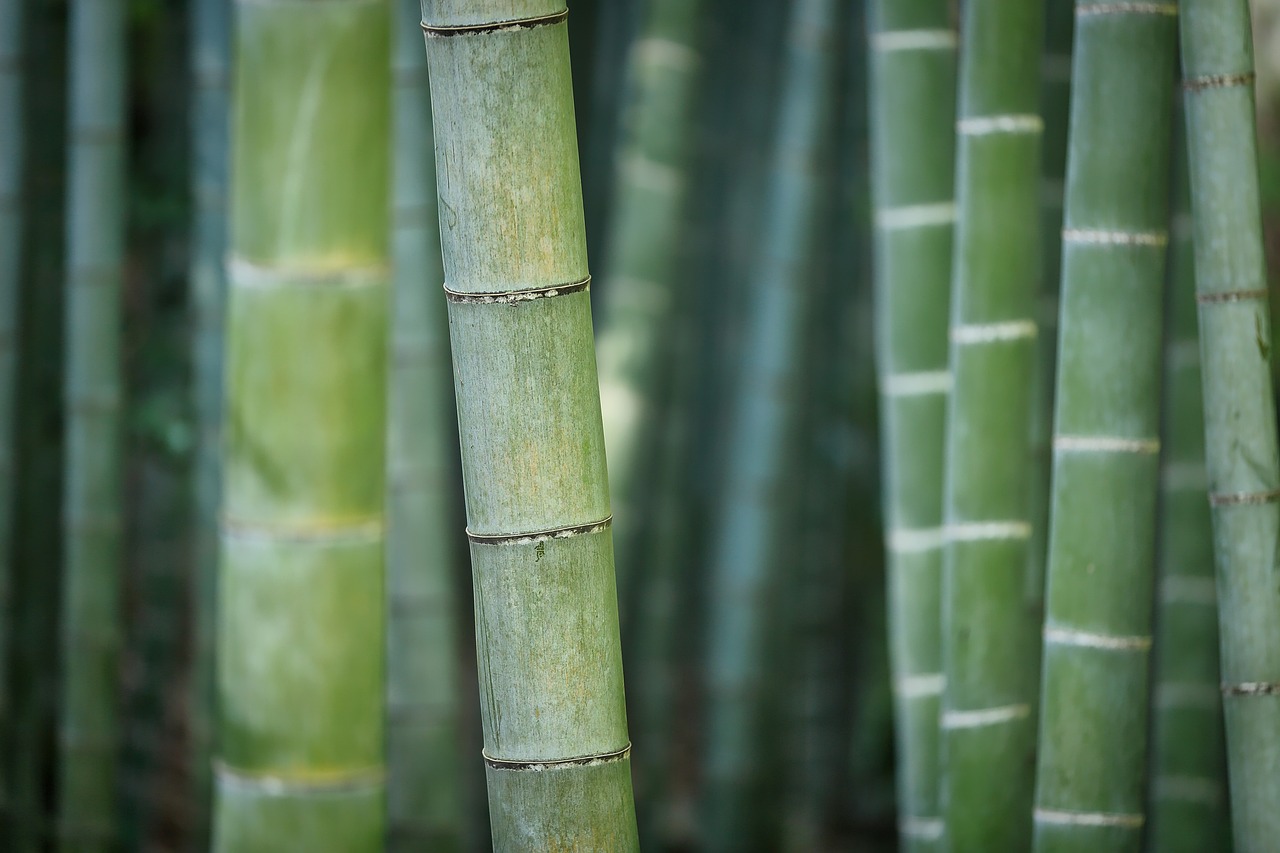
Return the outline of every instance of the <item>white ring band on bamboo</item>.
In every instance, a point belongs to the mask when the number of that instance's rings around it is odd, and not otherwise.
[[[1014,341],[1035,338],[1038,333],[1037,324],[1032,320],[1017,320],[1013,321],[982,324],[965,324],[953,326],[950,333],[951,342],[961,345],[967,345]]]
[[[247,288],[321,286],[354,288],[387,285],[390,273],[389,268],[384,266],[376,266],[332,269],[261,265],[248,260],[241,256],[230,254],[226,259],[228,282],[233,286]]]
[[[1178,8],[1176,4],[1143,2],[1101,2],[1103,3],[1081,4],[1076,7],[1076,15],[1083,16],[1117,14],[1153,15],[1177,17],[1178,13]]]
[[[1032,529],[1030,523],[1019,521],[995,521],[993,522],[976,522],[949,524],[945,529],[945,534],[949,542],[974,542],[978,541],[1027,540],[1031,537]]]
[[[940,818],[912,817],[906,817],[899,821],[898,830],[903,837],[924,840],[937,840],[943,836],[945,829],[945,822]]]
[[[1222,699],[1221,692],[1218,685],[1211,683],[1163,682],[1155,684],[1154,695],[1154,702],[1159,709],[1205,710],[1210,711],[1220,708]]]
[[[1164,231],[1133,231],[1098,229],[1083,229],[1069,228],[1062,231],[1063,242],[1074,245],[1115,246],[1133,246],[1163,248],[1168,245],[1168,233]]]
[[[1066,453],[1124,453],[1154,455],[1160,452],[1160,443],[1158,439],[1136,439],[1118,436],[1100,436],[1058,435],[1053,438],[1054,449]]]
[[[1280,696],[1280,683],[1272,682],[1239,682],[1234,684],[1224,683],[1220,686],[1223,696],[1238,697]]]
[[[894,553],[921,553],[944,548],[947,542],[947,536],[946,529],[941,527],[916,529],[900,528],[891,530],[888,537],[888,549]]]
[[[875,33],[871,42],[873,50],[880,52],[912,51],[921,50],[955,50],[959,44],[956,31],[941,29],[921,29],[919,30],[905,30]]]
[[[893,374],[883,377],[881,381],[881,393],[889,397],[903,397],[945,394],[952,390],[953,380],[950,371],[927,371]]]
[[[255,541],[268,543],[287,541],[332,545],[372,543],[380,541],[385,535],[385,521],[381,518],[371,518],[357,519],[343,523],[304,524],[294,523],[273,524],[221,516],[220,529],[224,539],[240,542],[251,542]]]
[[[895,694],[904,699],[911,699],[940,696],[945,688],[945,675],[941,673],[934,673],[902,677],[896,680],[893,686]]]
[[[1153,781],[1153,793],[1156,798],[1201,804],[1211,806],[1220,804],[1223,800],[1222,784],[1216,779],[1186,775],[1168,774],[1157,776]]]
[[[963,118],[957,121],[957,133],[966,136],[982,136],[996,134],[1034,134],[1043,132],[1043,121],[1039,115],[1031,114],[1006,114],[1004,115],[980,116]]]
[[[941,727],[948,730],[976,728],[1007,723],[1030,718],[1030,706],[1026,703],[1013,705],[963,711],[945,710],[941,718]]]
[[[385,769],[381,766],[360,768],[317,778],[302,776],[288,776],[266,773],[245,772],[234,769],[222,761],[214,760],[212,764],[215,776],[221,786],[253,791],[270,796],[307,794],[312,793],[328,795],[344,793],[359,793],[381,789],[385,784]]]
[[[1109,651],[1148,651],[1152,646],[1152,638],[1148,636],[1134,636],[1116,635],[1088,632],[1051,626],[1046,626],[1043,632],[1045,643]]]
[[[1130,829],[1141,829],[1145,822],[1145,816],[1141,814],[1097,812],[1084,812],[1036,808],[1034,812],[1034,822],[1055,825],[1121,828]]]
[[[1201,577],[1171,575],[1163,577],[1159,585],[1161,601],[1168,604],[1181,604],[1211,606],[1216,606],[1217,600],[1216,583],[1214,577]]]
[[[887,230],[900,230],[953,225],[957,219],[957,207],[953,201],[901,206],[881,209],[876,212],[876,223],[878,227]]]
[[[682,72],[689,71],[698,65],[701,60],[699,54],[687,45],[666,38],[643,38],[635,42],[632,53],[638,63],[654,65]]]

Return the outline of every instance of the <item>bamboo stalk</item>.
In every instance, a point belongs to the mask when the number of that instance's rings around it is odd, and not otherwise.
[[[214,849],[231,853],[277,850],[283,837],[299,850],[353,852],[382,850],[384,835],[383,727],[384,653],[383,520],[390,188],[390,20],[387,0],[242,0],[237,7],[226,363],[225,453],[217,661],[220,719]]]
[[[1183,1],[1181,32],[1201,349],[1208,485],[1212,509],[1221,635],[1221,663],[1235,850],[1256,853],[1273,848],[1280,833],[1280,741],[1275,736],[1280,717],[1280,593],[1275,581],[1277,558],[1275,544],[1280,533],[1280,486],[1274,394],[1270,379],[1271,330],[1261,226],[1253,88],[1254,73],[1248,2]]]
[[[822,189],[816,171],[831,134],[837,64],[833,41],[841,5],[827,0],[802,0],[791,7],[787,31],[787,46],[766,198],[770,225],[763,235],[744,328],[745,340],[729,429],[724,499],[711,548],[707,718],[709,727],[704,770],[704,838],[711,850],[743,850],[769,846],[768,830],[761,824],[772,816],[762,806],[762,793],[770,783],[765,736],[770,700],[767,678],[777,613],[769,604],[778,587],[777,566],[791,534],[784,493],[789,493],[795,432],[799,426],[798,396],[810,272]]]
[[[904,851],[940,850],[943,840],[939,753],[939,715],[943,683],[941,621],[943,485],[947,401],[952,382],[948,369],[948,312],[955,214],[954,191],[956,37],[947,0],[878,0],[871,5],[870,41],[873,197],[876,214],[875,242],[879,388],[884,450],[885,534],[889,576],[890,650],[894,687],[899,831]]]
[[[434,286],[443,276],[436,198],[429,89],[418,0],[396,0],[393,16],[394,73],[393,88],[393,314],[391,325],[390,402],[388,416],[388,644],[387,649],[388,849],[456,851],[462,846],[463,800],[460,776],[459,701],[455,607],[454,473],[448,461],[456,443],[444,300]]]
[[[188,837],[188,849],[203,851],[209,848],[212,799],[211,760],[213,750],[214,658],[218,556],[217,517],[220,495],[222,393],[223,387],[222,358],[226,285],[223,261],[227,243],[226,208],[229,128],[230,0],[193,0],[190,6],[192,103],[191,110],[192,190],[193,210],[190,279],[193,332],[193,380],[197,436],[193,479],[195,516],[193,539],[194,570],[192,583],[193,655],[188,708],[191,743],[192,819]]]
[[[1144,781],[1158,467],[1161,330],[1168,215],[1169,133],[1172,100],[1168,95],[1175,49],[1176,5],[1078,2],[1073,64],[1071,129],[1067,169],[1052,505],[1036,799],[1035,850],[1138,850],[1144,818]]]
[[[941,715],[946,841],[952,851],[1022,850],[1029,846],[1036,662],[1035,622],[1024,602],[1030,537],[1027,464],[1029,460],[1036,322],[1041,119],[1038,109],[1044,6],[1036,1],[974,0],[965,7],[962,29],[965,41],[960,70],[956,198],[958,218],[954,249],[950,355],[952,394],[947,434],[944,515],[946,539],[943,586],[944,690]]]
[[[1157,554],[1157,597],[1150,774],[1147,796],[1150,819],[1145,848],[1154,853],[1188,853],[1229,849],[1224,731],[1219,691],[1217,600],[1214,582],[1212,526],[1205,466],[1204,417],[1195,298],[1194,257],[1184,125],[1174,121],[1173,207],[1164,347],[1161,475]]]
[[[67,434],[63,530],[66,546],[62,595],[62,706],[59,739],[59,850],[110,850],[118,841],[115,800],[119,738],[119,692],[116,678],[122,631],[119,596],[122,515],[121,364],[120,331],[124,236],[125,9],[122,0],[78,0],[71,4],[67,222],[66,313],[65,317]]]
[[[591,326],[582,198],[575,131],[564,0],[493,0],[461,6],[442,0],[425,0],[422,6],[432,89],[443,251],[472,559],[485,760],[495,850],[638,849],[618,631],[608,488]]]

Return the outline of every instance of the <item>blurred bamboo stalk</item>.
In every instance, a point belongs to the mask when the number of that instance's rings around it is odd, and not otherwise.
[[[894,690],[899,832],[904,851],[941,850],[944,837],[939,746],[939,716],[943,686],[941,585],[945,538],[941,535],[947,404],[952,382],[948,366],[948,337],[955,200],[956,34],[947,0],[876,0],[871,5],[869,40],[878,355],[889,607],[890,652]]]
[[[284,837],[298,850],[356,853],[381,850],[384,842],[384,534],[387,336],[390,232],[390,4],[385,0],[242,0],[237,7],[227,325],[225,443],[217,660],[220,714],[214,849],[228,853],[277,850]]]
[[[1241,853],[1262,853],[1273,848],[1280,831],[1280,693],[1280,590],[1276,584],[1277,540],[1280,536],[1280,486],[1274,393],[1271,381],[1271,326],[1261,219],[1249,6],[1246,1],[1182,0],[1181,47],[1186,110],[1209,497],[1213,518],[1221,640],[1221,665],[1235,849]]]

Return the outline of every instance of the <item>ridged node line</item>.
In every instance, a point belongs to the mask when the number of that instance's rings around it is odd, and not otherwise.
[[[552,14],[515,19],[465,25],[436,25],[426,21],[421,21],[421,28],[428,37],[439,38],[481,34],[506,30],[529,29],[558,24],[567,20],[569,10],[565,9]]]

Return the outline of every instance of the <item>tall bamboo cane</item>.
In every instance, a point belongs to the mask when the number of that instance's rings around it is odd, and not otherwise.
[[[942,715],[945,817],[949,848],[954,851],[1019,850],[1029,847],[1036,660],[1035,622],[1024,602],[1030,539],[1027,465],[1029,455],[1036,325],[1041,118],[1038,111],[1044,8],[1037,0],[972,0],[964,10],[958,115],[957,198],[958,217],[954,255],[950,361],[953,387],[947,437],[943,598],[944,690]],[[932,544],[927,533],[913,543]]]
[[[1194,263],[1184,125],[1174,121],[1173,207],[1164,349],[1161,479],[1158,534],[1157,616],[1155,626],[1151,775],[1147,793],[1151,819],[1145,846],[1153,853],[1182,853],[1226,849],[1227,810],[1225,749],[1219,685],[1217,602],[1213,572],[1212,527],[1204,462],[1204,416],[1196,313]]]
[[[297,850],[373,852],[383,845],[383,679],[384,639],[383,528],[389,226],[390,5],[384,0],[242,0],[237,10],[226,368],[224,491],[217,660],[221,720],[214,846],[228,853],[277,850],[285,837]]]
[[[948,313],[955,214],[954,192],[956,40],[947,0],[875,0],[870,31],[873,190],[876,213],[876,290],[882,430],[885,453],[884,487],[892,666],[895,701],[899,830],[904,850],[941,850],[943,825],[940,797],[939,712],[943,685],[941,624],[943,457],[951,376],[948,370]]]
[[[66,300],[65,316],[67,437],[63,527],[66,546],[62,595],[62,710],[59,737],[59,847],[64,850],[110,850],[116,843],[115,794],[119,736],[117,666],[122,630],[119,603],[122,503],[120,411],[122,390],[120,336],[122,262],[124,243],[125,10],[123,0],[78,0],[71,5]]]
[[[624,851],[638,849],[623,688],[609,500],[590,316],[589,287],[564,0],[488,0],[468,4],[423,0],[423,15],[432,90],[442,239],[473,571],[482,715],[494,846],[501,850],[592,849]]]
[[[1271,339],[1258,184],[1249,3],[1184,0],[1181,33],[1194,231],[1196,285],[1201,343],[1209,498],[1212,507],[1221,631],[1222,671],[1234,841],[1238,852],[1256,853],[1273,848],[1280,831],[1280,741],[1274,736],[1280,725],[1280,592],[1276,583],[1278,538],[1280,533],[1280,466],[1277,462],[1276,418],[1270,373]]]
[[[394,281],[388,424],[388,646],[387,651],[388,845],[391,850],[456,850],[462,843],[463,809],[458,730],[459,702],[454,581],[455,543],[451,456],[456,443],[444,300],[432,284],[442,277],[440,235],[437,211],[429,90],[418,0],[396,0],[394,11],[393,253]]]
[[[1170,87],[1175,47],[1177,7],[1172,4],[1089,2],[1077,2],[1065,215],[1052,504],[1035,821],[1035,850],[1138,850],[1143,822],[1149,660],[1158,472],[1161,330],[1168,207]]]

